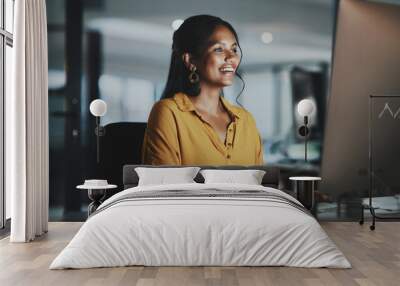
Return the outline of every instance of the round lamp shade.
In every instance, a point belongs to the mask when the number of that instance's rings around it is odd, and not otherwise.
[[[314,108],[314,104],[312,100],[308,99],[304,99],[300,101],[297,106],[298,113],[302,116],[308,116],[313,112]]]
[[[107,106],[106,102],[100,99],[97,99],[92,101],[89,108],[92,115],[99,117],[103,116],[106,114],[107,110]]]

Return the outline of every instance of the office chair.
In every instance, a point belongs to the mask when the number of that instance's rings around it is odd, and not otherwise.
[[[98,165],[98,173],[101,178],[106,178],[110,184],[114,184],[118,186],[118,188],[106,194],[108,197],[118,192],[123,190],[122,171],[125,164],[141,164],[141,153],[144,135],[146,129],[147,123],[131,122],[119,122],[117,123],[112,123],[104,126],[105,134],[100,137],[100,161]]]

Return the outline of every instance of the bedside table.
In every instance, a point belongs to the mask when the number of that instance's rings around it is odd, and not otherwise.
[[[297,177],[290,177],[289,180],[294,181],[294,192],[296,199],[302,203],[308,210],[312,210],[314,205],[314,193],[316,188],[317,182],[323,180],[321,179],[323,178],[319,177],[295,176]]]
[[[88,196],[91,201],[92,201],[88,206],[88,217],[99,207],[105,197],[106,193],[107,190],[117,188],[117,185],[94,186],[84,185],[78,185],[76,188],[81,190],[84,189],[88,191]]]

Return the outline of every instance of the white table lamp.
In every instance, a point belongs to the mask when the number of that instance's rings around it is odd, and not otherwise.
[[[90,110],[91,114],[97,117],[100,117],[105,115],[107,111],[107,106],[106,102],[100,99],[95,99],[97,100],[93,100],[90,104]]]
[[[96,127],[95,132],[97,139],[97,163],[99,163],[100,159],[100,146],[99,137],[104,135],[105,133],[105,129],[100,124],[100,117],[101,117],[105,115],[107,111],[107,106],[106,102],[100,99],[96,99],[91,102],[89,108],[92,115],[96,117]]]
[[[304,137],[305,137],[305,160],[307,163],[307,141],[310,131],[308,127],[308,123],[309,123],[308,117],[312,114],[315,108],[314,105],[313,101],[309,99],[304,99],[299,102],[297,106],[297,110],[300,115],[304,117],[304,125],[302,125],[299,129],[299,134]]]
[[[302,99],[298,104],[297,108],[300,115],[305,117],[311,115],[314,110],[314,104],[312,100],[308,99]]]

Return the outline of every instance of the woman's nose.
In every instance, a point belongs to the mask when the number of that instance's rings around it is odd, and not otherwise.
[[[231,51],[226,51],[225,56],[225,61],[234,59],[237,55],[235,52]]]

